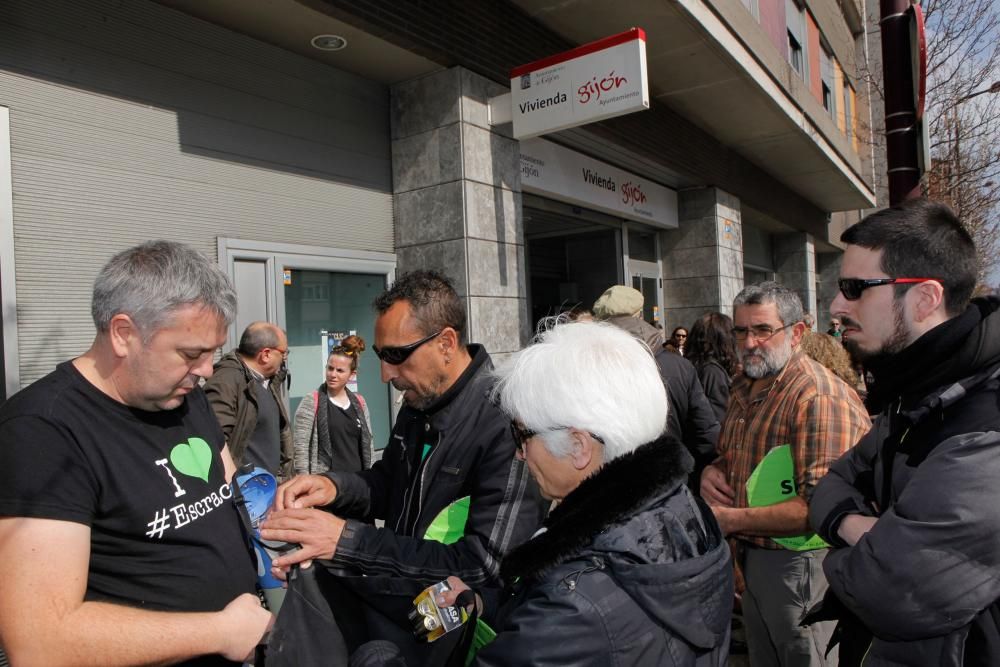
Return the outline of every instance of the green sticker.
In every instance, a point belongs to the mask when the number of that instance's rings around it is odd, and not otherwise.
[[[470,508],[470,496],[465,496],[452,502],[438,513],[425,532],[424,539],[439,542],[443,544],[451,544],[456,542],[464,536]]]
[[[785,444],[771,449],[754,470],[746,483],[747,498],[749,507],[759,507],[772,505],[792,499],[796,494],[794,468],[790,445]],[[811,532],[803,535],[790,537],[771,537],[773,541],[790,550],[801,551],[820,549],[829,546],[817,535]]]
[[[180,443],[173,447],[170,454],[170,461],[176,470],[185,475],[198,478],[208,483],[209,473],[213,457],[211,448],[207,442],[197,437],[190,437],[186,443]]]

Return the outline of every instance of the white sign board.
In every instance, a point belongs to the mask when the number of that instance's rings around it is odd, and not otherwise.
[[[523,191],[547,197],[663,228],[674,229],[678,227],[678,205],[676,191],[545,140],[536,138],[520,142],[521,183]]]
[[[649,108],[649,100],[644,31],[637,27],[629,31],[600,40],[554,56],[515,68],[511,74],[513,136],[520,139],[539,135]]]

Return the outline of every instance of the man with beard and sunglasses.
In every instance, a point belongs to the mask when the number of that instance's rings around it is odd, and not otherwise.
[[[743,375],[734,381],[717,448],[720,456],[701,473],[701,496],[710,504],[724,533],[730,537],[736,563],[741,568],[745,585],[741,600],[751,664],[756,667],[822,665],[836,665],[836,655],[824,656],[824,649],[833,630],[833,623],[818,623],[805,628],[799,625],[806,612],[822,599],[826,586],[821,567],[827,551],[808,529],[808,509],[813,490],[829,465],[862,437],[871,424],[856,392],[831,372],[797,349],[806,329],[801,301],[794,292],[772,281],[745,287],[734,300],[733,332],[743,367]]]
[[[311,558],[329,560],[345,593],[338,599],[338,619],[350,651],[370,640],[392,640],[411,664],[435,664],[433,649],[447,656],[447,641],[420,645],[414,640],[407,615],[413,598],[424,588],[454,575],[477,585],[497,585],[500,561],[505,552],[529,538],[540,525],[544,509],[538,489],[517,457],[508,419],[489,400],[492,363],[483,346],[464,342],[466,315],[462,300],[444,276],[432,271],[415,271],[404,275],[375,300],[376,318],[374,351],[381,361],[382,378],[403,393],[403,403],[382,458],[369,470],[356,473],[338,472],[297,477],[279,488],[274,508],[262,529],[263,538],[301,544],[303,548],[274,561],[278,571]],[[348,611],[344,598],[355,598],[360,605]],[[373,520],[384,520],[384,527],[375,527]]]
[[[874,377],[867,399],[869,410],[878,414],[871,432],[837,462],[818,484],[810,508],[811,525],[834,547],[823,565],[831,588],[830,606],[838,607],[845,628],[840,664],[856,664],[865,653],[864,665],[1000,665],[1000,455],[1000,301],[995,296],[970,300],[977,280],[976,248],[969,234],[947,206],[920,199],[874,213],[845,231],[840,240],[847,244],[840,271],[840,293],[830,308],[844,325],[844,344]]]

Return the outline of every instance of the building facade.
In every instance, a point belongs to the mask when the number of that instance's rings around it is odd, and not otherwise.
[[[0,5],[0,309],[3,315],[2,368],[6,396],[86,349],[93,335],[88,299],[94,274],[113,252],[150,238],[182,239],[217,259],[238,285],[241,312],[230,341],[253,319],[271,319],[289,330],[293,402],[320,383],[325,344],[350,330],[372,337],[371,298],[400,270],[436,268],[451,276],[469,308],[469,337],[500,356],[521,348],[539,318],[576,304],[589,305],[610,284],[633,284],[646,295],[646,317],[670,330],[709,310],[727,310],[744,283],[773,277],[795,288],[823,326],[836,275],[839,231],[874,203],[871,153],[859,132],[869,114],[868,92],[855,75],[866,56],[861,6],[854,0],[681,0],[671,3],[533,0],[404,2],[385,0],[86,0],[10,0]],[[651,105],[643,111],[518,142],[508,124],[491,122],[490,103],[509,92],[511,69],[636,26],[645,30]],[[392,410],[373,355],[363,356],[359,381],[384,436]],[[658,197],[655,217],[634,216],[602,202],[611,184]]]

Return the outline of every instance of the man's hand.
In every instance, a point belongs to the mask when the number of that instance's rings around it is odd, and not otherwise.
[[[223,647],[220,652],[226,659],[237,662],[247,662],[253,659],[255,649],[274,622],[274,616],[260,605],[260,601],[255,595],[244,593],[232,601],[218,614],[222,622],[222,636]]]
[[[445,580],[451,589],[438,595],[436,602],[440,607],[454,606],[460,594],[470,588],[459,578],[454,576],[450,576]],[[480,614],[483,614],[483,602],[481,597],[477,594],[475,597],[475,604]],[[470,604],[466,609],[471,614],[472,608]]]
[[[722,470],[712,465],[707,465],[702,473],[700,484],[701,494],[703,498],[710,506],[734,507],[735,492],[728,483]],[[723,520],[719,519],[721,526]],[[720,517],[716,513],[717,520]]]
[[[876,517],[872,517],[856,514],[848,514],[841,520],[837,531],[839,536],[850,546],[854,546],[864,534],[871,530],[878,520]]]
[[[302,563],[307,568],[313,559],[332,559],[346,522],[342,519],[327,512],[315,509],[284,509],[270,512],[267,518],[261,527],[261,536],[264,540],[284,542],[301,545],[301,548],[287,553],[272,562],[272,569],[276,575],[283,574],[294,564]]]
[[[327,477],[320,475],[302,475],[294,478],[280,485],[276,492],[274,510],[301,509],[328,505],[333,502],[337,494],[336,485]]]

